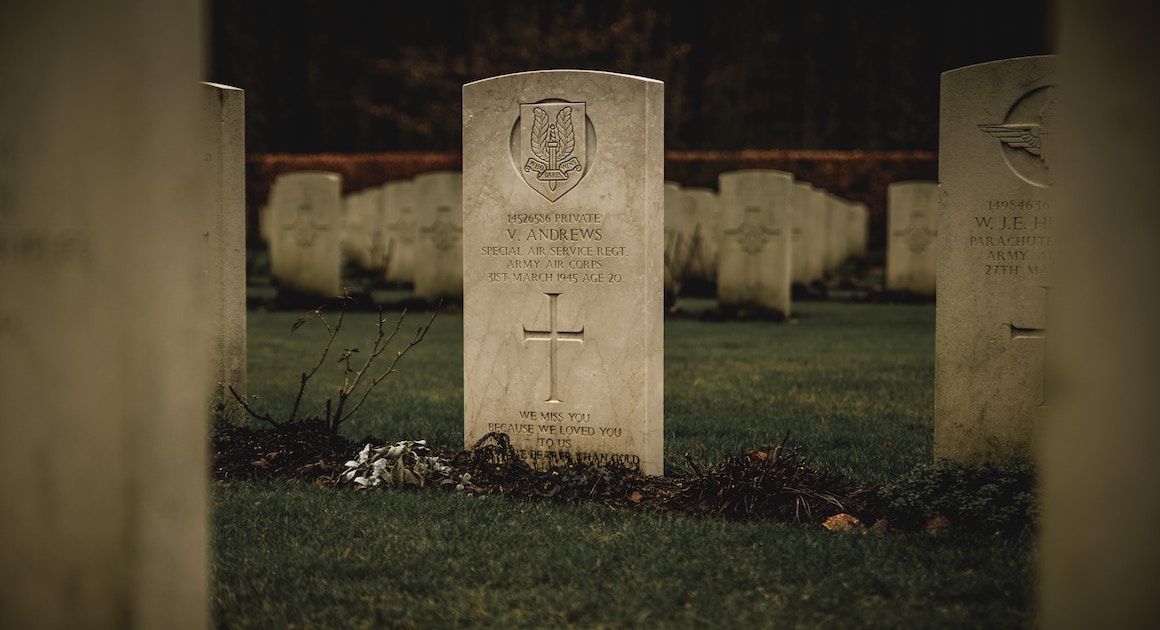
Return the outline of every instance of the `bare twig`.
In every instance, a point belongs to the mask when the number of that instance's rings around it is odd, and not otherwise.
[[[250,407],[244,398],[239,395],[232,385],[227,387],[235,399],[251,417],[268,423],[276,427],[282,425],[267,414],[259,414]]]
[[[406,314],[405,309],[400,315],[392,331],[384,327],[386,321],[380,308],[377,323],[377,334],[369,353],[361,354],[358,348],[345,348],[338,360],[344,367],[343,379],[337,393],[337,400],[327,398],[324,417],[329,430],[336,432],[340,424],[350,419],[366,400],[371,390],[392,373],[403,356],[412,348],[424,339],[442,306],[441,301],[426,324],[420,327],[407,345],[396,354],[385,372],[364,383],[364,377],[370,377],[370,370],[375,361],[386,351],[401,328]],[[326,360],[337,336],[342,328],[348,304],[353,299],[345,288],[339,298],[343,302],[337,320],[332,326],[323,313],[323,307],[318,307],[311,314],[296,321],[291,328],[292,333],[313,319],[320,320],[327,331],[327,337],[319,357],[308,371],[301,373],[299,386],[290,415],[286,421],[280,422],[268,415],[257,413],[231,388],[235,398],[251,416],[276,426],[292,423],[296,421],[307,384]],[[351,409],[347,409],[347,403],[363,384],[365,388]],[[356,353],[366,357],[359,366],[351,365]]]
[[[356,373],[354,384],[347,390],[345,395],[341,395],[338,408],[333,418],[335,427],[350,418],[363,404],[375,386],[395,371],[395,367],[405,354],[424,339],[440,310],[443,302],[440,302],[425,325],[421,326],[403,349],[396,352],[395,357],[385,371],[373,379],[363,392],[352,409],[343,416],[343,406],[347,397],[358,387],[358,383],[369,368],[372,362],[386,350],[392,340],[401,328],[406,311],[402,311],[393,331],[388,336],[381,325],[385,322],[380,313],[379,320],[379,333],[371,352],[362,370]]]
[[[338,297],[343,301],[337,322],[333,328],[323,315],[321,306],[315,309],[311,317],[298,319],[292,327],[292,332],[311,319],[317,319],[321,321],[328,331],[328,339],[324,345],[318,361],[313,365],[309,371],[301,375],[300,386],[295,398],[288,422],[293,422],[297,417],[298,410],[308,381],[316,372],[326,359],[333,342],[341,328],[345,315],[348,302],[352,299],[345,287],[342,294]]]

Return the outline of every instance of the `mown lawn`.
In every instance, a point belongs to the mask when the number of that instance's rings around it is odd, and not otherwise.
[[[1009,538],[965,534],[838,533],[799,525],[624,513],[592,504],[522,503],[499,497],[469,497],[437,492],[357,492],[282,481],[233,482],[213,486],[213,612],[220,627],[892,627],[1019,627],[1031,624],[1034,540],[1030,534]],[[795,323],[667,321],[666,325],[665,468],[683,474],[687,452],[705,468],[732,454],[780,441],[786,432],[820,465],[843,471],[854,481],[870,484],[889,481],[932,457],[934,306],[802,303]],[[342,432],[350,437],[374,436],[381,442],[425,438],[434,448],[462,447],[462,318],[445,313]],[[301,372],[315,360],[325,334],[311,325],[289,334],[298,313],[250,312],[250,391],[260,408],[286,414]],[[335,348],[364,347],[373,334],[374,314],[349,313]],[[336,384],[342,367],[329,359],[315,381]],[[321,393],[308,395],[303,410],[316,414],[325,402]],[[426,319],[412,313],[400,335],[408,335]]]

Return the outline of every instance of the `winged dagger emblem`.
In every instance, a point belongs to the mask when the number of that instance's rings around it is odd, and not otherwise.
[[[1013,149],[1021,149],[1038,158],[1050,176],[1051,170],[1051,140],[1054,104],[1054,90],[1048,89],[1045,103],[1038,113],[1038,120],[1011,121],[995,124],[979,124],[978,128]]]
[[[572,154],[575,148],[575,132],[572,120],[572,107],[563,107],[557,114],[556,123],[549,123],[549,117],[544,109],[538,107],[533,110],[534,121],[531,136],[531,151],[535,157],[529,159],[525,166],[525,170],[538,172],[537,179],[548,183],[550,190],[554,191],[559,181],[568,180],[568,172],[582,170],[579,161]]]
[[[584,167],[581,161],[585,148],[583,135],[578,138],[573,120],[574,112],[584,121],[584,103],[542,103],[544,104],[522,106],[521,124],[527,124],[530,117],[530,131],[525,132],[523,173],[526,181],[551,201],[555,201],[577,183],[583,175]]]

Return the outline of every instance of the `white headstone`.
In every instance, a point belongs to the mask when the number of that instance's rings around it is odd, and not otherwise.
[[[869,210],[865,203],[850,201],[851,217],[848,249],[851,257],[860,258],[866,256],[869,237]]]
[[[332,297],[338,294],[340,286],[341,248],[341,176],[336,173],[313,171],[280,174],[271,189],[270,210],[272,240],[270,246],[271,272],[281,287],[297,293],[321,297]]]
[[[720,219],[720,213],[717,193],[713,189],[697,187],[683,187],[682,192],[691,212],[694,229],[693,234],[698,244],[690,265],[691,277],[709,283],[715,283],[718,251],[719,247],[717,227]]]
[[[811,274],[811,259],[813,240],[812,230],[815,224],[812,203],[813,198],[812,187],[808,182],[795,182],[791,199],[792,227],[792,269],[791,278],[793,282],[808,285],[815,279]]]
[[[827,270],[828,272],[829,231],[828,193],[819,188],[811,187],[810,207],[809,256],[809,275],[811,283],[824,281]]]
[[[1044,408],[1044,360],[1051,247],[1053,126],[1057,93],[1054,57],[1030,57],[986,63],[946,72],[942,74],[939,171],[940,192],[936,339],[935,456],[971,462],[998,461],[1030,456],[1035,426]]]
[[[386,241],[386,248],[389,257],[386,273],[387,280],[400,283],[413,283],[414,276],[415,245],[418,227],[415,211],[414,185],[411,180],[388,181],[382,188]]]
[[[724,309],[755,308],[787,316],[791,314],[792,219],[790,208],[793,180],[792,174],[771,170],[744,170],[722,173],[719,177],[721,219],[717,290],[719,304]]]
[[[418,222],[414,267],[414,292],[416,296],[429,299],[442,298],[459,298],[463,291],[463,198],[461,173],[436,171],[422,174],[414,177],[414,185]]]
[[[351,193],[344,198],[343,226],[343,253],[361,269],[369,271],[382,271],[385,253],[383,225],[384,221],[381,202],[381,188],[373,187]]]
[[[889,290],[906,291],[921,295],[934,296],[936,288],[937,246],[938,182],[930,181],[905,181],[891,183],[887,190],[887,233],[886,286]]]
[[[679,292],[688,260],[688,248],[690,235],[687,224],[688,213],[684,212],[685,206],[679,183],[674,182],[664,182],[664,288],[667,306]]]
[[[826,197],[826,206],[828,214],[827,237],[827,269],[835,273],[847,258],[848,232],[848,214],[845,200],[832,193],[827,192]]]
[[[237,88],[205,82],[202,86],[202,142],[203,166],[206,172],[207,213],[203,213],[206,254],[205,270],[208,292],[206,305],[209,339],[213,404],[222,413],[228,414],[237,407],[228,388],[232,387],[240,396],[246,394],[246,268],[244,91]],[[244,417],[233,418],[240,422]]]
[[[0,461],[0,628],[205,628],[210,624],[207,525],[209,372],[205,307],[206,213],[212,205],[204,189],[203,98],[198,1],[131,0],[101,5],[51,1],[0,4],[0,265]]]
[[[468,446],[492,430],[509,434],[513,444],[538,466],[569,461],[624,464],[654,475],[663,474],[663,83],[654,80],[600,72],[563,70],[523,73],[493,78],[464,85],[464,346],[465,439]]]

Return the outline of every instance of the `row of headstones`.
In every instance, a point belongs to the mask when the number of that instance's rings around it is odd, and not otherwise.
[[[624,440],[588,440],[569,434],[568,450],[629,455],[648,470],[657,471],[661,420],[650,408],[659,403],[659,346],[648,346],[662,325],[648,308],[664,281],[673,282],[672,264],[681,243],[704,245],[685,260],[688,270],[708,276],[715,262],[719,303],[757,305],[788,313],[792,279],[813,280],[865,248],[865,211],[793,181],[789,172],[744,170],[720,175],[720,194],[659,182],[661,146],[646,102],[661,90],[642,80],[606,74],[560,72],[502,77],[466,86],[464,151],[465,289],[466,436],[469,443],[483,433],[475,415],[528,433],[516,439],[533,454],[556,435],[535,433],[572,427],[517,423],[518,418],[592,418],[596,429],[623,431]],[[906,215],[890,233],[914,257],[936,251],[933,236],[941,235],[937,267],[938,283],[935,455],[970,461],[1003,460],[1029,454],[1033,426],[1044,405],[1043,344],[1051,226],[1050,125],[1054,99],[1053,58],[1029,58],[971,67],[944,74],[939,183],[898,183],[890,189],[892,212]],[[614,139],[623,155],[590,155],[574,127],[584,124],[587,143],[602,135]],[[906,281],[919,290],[934,290],[929,258],[924,265],[912,264]],[[659,271],[650,257],[655,247],[670,260]],[[637,387],[617,393],[625,382]],[[664,211],[663,222],[649,212]]]
[[[271,275],[281,286],[298,293],[324,297],[336,296],[342,287],[343,259],[387,282],[411,285],[416,296],[424,298],[453,297],[462,295],[462,174],[440,171],[421,174],[412,179],[392,181],[343,196],[341,175],[329,172],[309,171],[279,174],[271,188],[268,204],[259,211],[259,232],[269,251]]]
[[[698,279],[716,284],[719,304],[726,308],[754,307],[790,315],[792,285],[820,282],[849,258],[866,255],[870,215],[865,204],[849,201],[794,178],[792,174],[775,170],[742,170],[719,174],[719,193],[707,188],[683,188],[678,183],[666,182],[664,192],[665,296],[677,296],[685,280]]]
[[[241,138],[212,103],[197,103],[200,62],[196,1],[177,2],[170,10],[131,0],[107,12],[74,12],[0,5],[0,23],[20,23],[20,37],[0,38],[0,56],[40,65],[0,64],[5,116],[0,118],[0,215],[5,216],[0,273],[0,351],[8,358],[0,380],[1,564],[9,579],[0,593],[0,626],[64,628],[82,618],[88,627],[205,627],[209,620],[206,455],[206,283],[215,250],[212,207],[239,191],[233,167],[211,173],[224,137]],[[663,87],[656,81],[599,73],[539,72],[491,79],[464,87],[465,240],[469,240],[464,318],[466,442],[498,429],[545,462],[565,452],[662,471]],[[1069,230],[1070,286],[1060,310],[1061,370],[1070,379],[1044,433],[1042,609],[1047,627],[1139,627],[1151,620],[1157,571],[1154,519],[1138,517],[1156,513],[1156,293],[1146,289],[1155,272],[1157,125],[1150,108],[1157,96],[1157,74],[1140,71],[1138,56],[1158,54],[1152,25],[1124,2],[1062,4],[1070,111],[1067,195]],[[964,68],[943,74],[940,132],[939,288],[936,377],[936,455],[995,462],[1028,451],[1034,418],[1044,409],[1041,364],[1053,210],[1052,113],[1058,79],[1053,58],[1027,58]],[[554,261],[600,267],[601,281],[502,270],[524,253],[535,266]],[[554,116],[559,124],[546,134],[540,120]],[[531,213],[550,218],[547,224],[529,225]],[[584,130],[573,138],[572,111]]]

